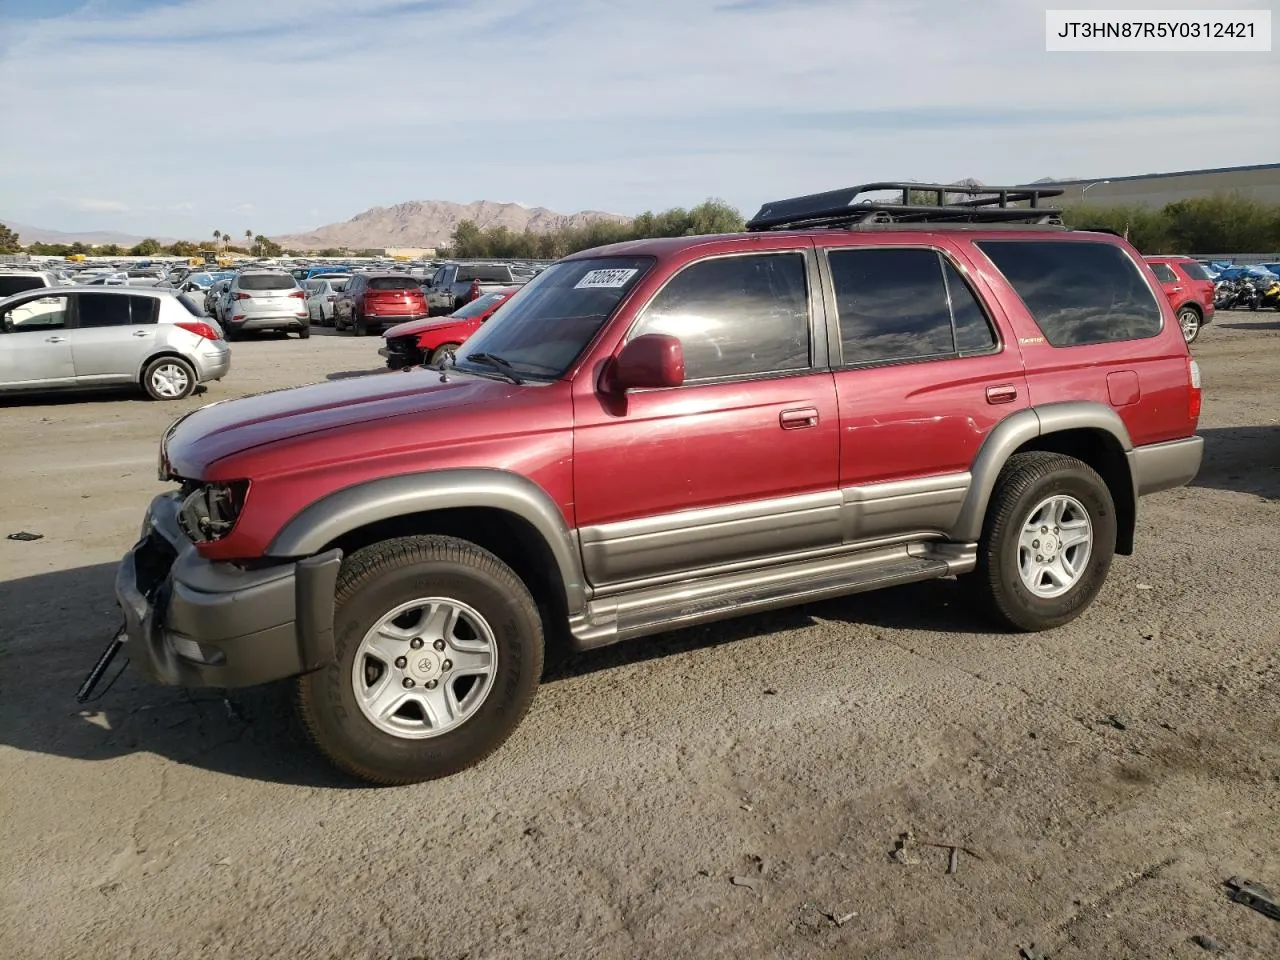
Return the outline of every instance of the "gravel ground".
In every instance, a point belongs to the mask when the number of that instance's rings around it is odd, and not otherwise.
[[[162,405],[122,395],[0,403],[0,533],[35,530],[40,542],[0,541],[0,781],[3,785],[0,955],[6,958],[485,957],[1013,957],[1027,944],[1055,959],[1204,956],[1192,936],[1211,937],[1232,957],[1280,957],[1280,923],[1228,900],[1222,881],[1238,874],[1280,890],[1280,551],[1280,314],[1222,314],[1193,350],[1205,369],[1207,461],[1195,485],[1144,500],[1134,557],[1118,559],[1098,603],[1078,622],[1041,636],[995,634],[966,612],[955,582],[934,582],[675,633],[557,662],[518,733],[482,766],[443,782],[402,789],[366,789],[335,776],[303,740],[283,689],[189,693],[144,685],[128,670],[91,709],[77,708],[72,693],[114,627],[113,571],[153,494],[157,437],[173,416],[207,401],[376,368],[375,341],[329,336],[237,344],[231,378],[188,402]],[[965,847],[951,876],[946,847],[918,845],[918,862],[894,862],[895,838],[908,829],[922,840]]]

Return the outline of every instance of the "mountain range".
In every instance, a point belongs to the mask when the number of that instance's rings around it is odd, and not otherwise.
[[[632,218],[600,211],[584,211],[565,215],[542,207],[527,208],[518,204],[480,201],[465,204],[436,200],[401,202],[389,207],[373,207],[344,222],[325,225],[306,233],[278,236],[271,238],[286,248],[305,249],[340,247],[353,249],[374,248],[433,248],[447,244],[459,223],[465,220],[473,221],[482,229],[505,227],[514,232],[545,232],[566,227],[576,227],[599,221],[627,222]]]
[[[544,232],[564,227],[574,227],[601,220],[627,222],[632,218],[602,211],[583,211],[571,214],[561,214],[543,207],[527,208],[518,204],[480,201],[465,204],[436,200],[406,202],[387,207],[373,207],[344,222],[327,224],[305,233],[274,236],[273,240],[287,248],[309,250],[333,247],[353,249],[400,247],[432,248],[447,244],[460,221],[471,220],[482,228],[505,227],[514,232],[526,230]],[[72,232],[52,230],[0,218],[0,222],[18,234],[23,244],[36,242],[68,244],[79,242],[91,245],[114,243],[126,247],[136,244],[142,237],[115,231]],[[162,243],[172,243],[174,238],[155,237]]]

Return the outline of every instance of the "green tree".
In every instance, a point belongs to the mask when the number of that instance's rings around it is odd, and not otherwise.
[[[196,243],[188,241],[177,241],[169,246],[169,251],[173,256],[194,257],[198,255],[200,251],[199,247]]]
[[[101,256],[118,256],[123,255],[124,251],[118,244],[112,243],[94,247],[94,253]]]
[[[22,249],[19,239],[19,235],[4,224],[0,224],[0,253],[9,254],[18,253]]]
[[[162,247],[157,240],[150,238],[145,238],[129,250],[129,254],[133,256],[153,256],[162,252]]]
[[[27,250],[29,254],[47,256],[65,256],[69,251],[69,246],[65,244],[53,244],[38,242],[34,242],[28,245]]]

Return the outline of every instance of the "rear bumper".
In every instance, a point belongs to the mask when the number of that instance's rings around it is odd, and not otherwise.
[[[192,358],[197,372],[198,378],[201,383],[222,379],[229,372],[231,364],[231,349],[224,341],[206,341]]]
[[[300,329],[309,325],[309,317],[305,312],[299,315],[250,316],[240,321],[228,321],[228,325],[234,329],[241,330],[251,330],[282,329],[287,330]]]
[[[202,558],[177,524],[178,494],[157,496],[148,511],[141,539],[122,560],[116,579],[116,597],[124,613],[127,654],[140,671],[153,682],[196,687],[240,687],[273,681],[317,669],[334,659],[333,604],[341,551],[335,551],[254,571]]]
[[[1203,454],[1203,438],[1196,436],[1184,439],[1136,447],[1127,454],[1136,494],[1142,496],[1185,485],[1193,479],[1199,471]]]

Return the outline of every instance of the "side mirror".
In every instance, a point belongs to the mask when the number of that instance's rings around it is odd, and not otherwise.
[[[684,383],[685,367],[681,341],[674,336],[663,334],[647,334],[636,338],[626,345],[614,360],[609,383],[612,390],[619,392],[636,389],[677,387]]]

